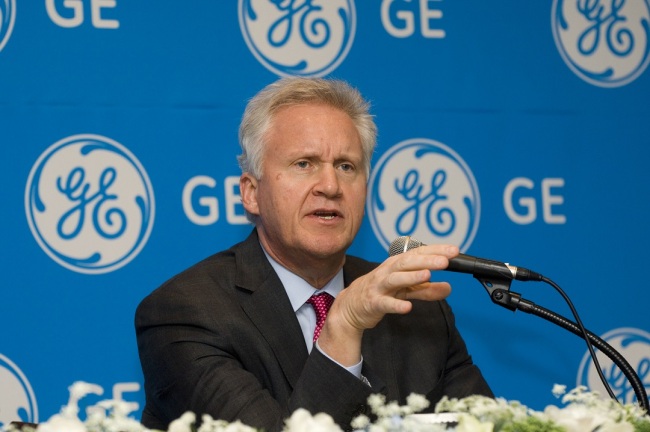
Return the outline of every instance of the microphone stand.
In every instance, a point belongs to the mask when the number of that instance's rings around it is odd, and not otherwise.
[[[511,292],[510,287],[512,279],[507,277],[492,277],[474,276],[488,292],[493,303],[497,304],[515,312],[517,310],[535,315],[555,324],[567,330],[584,339],[585,335],[577,324],[565,318],[560,315],[523,298],[519,293]],[[645,387],[633,368],[621,354],[605,341],[586,329],[587,342],[590,342],[604,353],[624,374],[633,388],[638,402],[646,412],[650,412],[650,406]]]

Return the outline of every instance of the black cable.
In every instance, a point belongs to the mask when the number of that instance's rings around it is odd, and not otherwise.
[[[567,295],[555,282],[546,277],[542,276],[542,281],[550,285],[557,290],[567,303],[575,319],[581,334],[586,343],[596,370],[607,392],[611,398],[620,403],[611,388],[603,373],[602,369],[596,355],[589,335],[580,318],[576,309]]]
[[[647,413],[650,413],[650,405],[644,385],[636,373],[633,367],[628,363],[626,359],[605,341],[598,336],[569,320],[551,311],[526,300],[521,300],[518,304],[517,309],[527,313],[533,314],[562,327],[568,330],[578,336],[584,338],[586,333],[589,340],[619,368],[627,378],[633,388],[639,404]]]

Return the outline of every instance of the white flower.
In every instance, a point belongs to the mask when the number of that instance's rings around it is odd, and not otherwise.
[[[295,411],[290,418],[285,421],[285,425],[284,432],[342,432],[342,430],[328,414],[320,413],[313,416],[308,410],[302,408]]]
[[[172,421],[169,425],[168,432],[192,432],[192,427],[196,420],[195,414],[191,412],[186,412],[177,419]]]
[[[38,425],[37,432],[86,432],[86,425],[77,418],[73,418],[58,414],[52,417],[47,421]]]
[[[218,420],[213,419],[210,415],[204,414],[201,418],[201,425],[196,430],[196,432],[258,432],[258,430],[244,424],[238,420],[230,423],[224,420],[216,419]],[[171,424],[170,426],[170,432],[171,430]]]
[[[411,411],[405,414],[417,413],[427,408],[431,405],[430,404],[429,400],[425,397],[419,394],[411,393],[406,399],[408,407]]]
[[[383,407],[386,401],[386,399],[384,395],[380,394],[373,394],[368,397],[367,401],[371,409],[372,409],[374,413],[376,408],[377,409]]]
[[[554,384],[552,391],[552,393],[555,397],[559,397],[565,394],[566,392],[566,385]]]
[[[365,415],[359,415],[353,419],[351,423],[351,427],[356,430],[365,429],[370,423],[370,419]]]
[[[401,411],[401,407],[397,403],[393,401],[383,406],[373,408],[373,412],[379,417],[383,417],[384,418],[388,417],[392,417],[400,415]]]
[[[631,417],[625,414],[625,408],[616,404],[610,404],[609,401],[600,400],[592,405],[583,404],[579,402],[575,402],[562,409],[554,406],[548,406],[544,411],[544,415],[560,426],[564,427],[569,432],[577,432],[598,430],[598,432],[634,432],[634,426],[628,421]],[[589,395],[587,399],[592,398]],[[584,390],[580,391],[584,394]]]
[[[90,394],[101,395],[103,394],[103,389],[101,386],[94,384],[81,381],[78,381],[74,383],[69,387],[70,399],[77,401]]]
[[[258,430],[256,429],[245,425],[239,421],[236,421],[236,422],[228,426],[224,432],[255,432]],[[234,425],[236,428],[234,429],[229,429],[229,427]]]
[[[78,401],[89,394],[103,395],[103,388],[95,384],[88,383],[81,381],[73,383],[68,389],[69,391],[69,400],[67,405],[61,410],[61,415],[67,418],[78,418],[79,410]]]
[[[459,414],[459,420],[458,425],[456,428],[456,432],[493,432],[494,424],[490,422],[482,422],[477,419],[471,415],[465,414]]]
[[[239,421],[237,421],[230,423],[224,420],[214,420],[209,414],[204,414],[202,417],[202,422],[200,426],[197,430],[197,432],[256,432],[256,429],[245,425]]]

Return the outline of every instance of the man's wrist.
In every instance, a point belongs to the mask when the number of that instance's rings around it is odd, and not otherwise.
[[[363,357],[361,357],[358,363],[348,366],[342,364],[333,358],[329,355],[322,349],[317,340],[314,345],[323,355],[352,374],[359,379],[367,381],[361,374],[362,367],[363,363]]]

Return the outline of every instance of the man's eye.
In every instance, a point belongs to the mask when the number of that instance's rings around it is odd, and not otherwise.
[[[344,171],[347,172],[355,171],[354,170],[354,166],[351,164],[345,163],[340,165],[339,164],[339,168]]]
[[[307,161],[299,161],[295,164],[300,168],[308,168],[309,166],[309,162]]]

